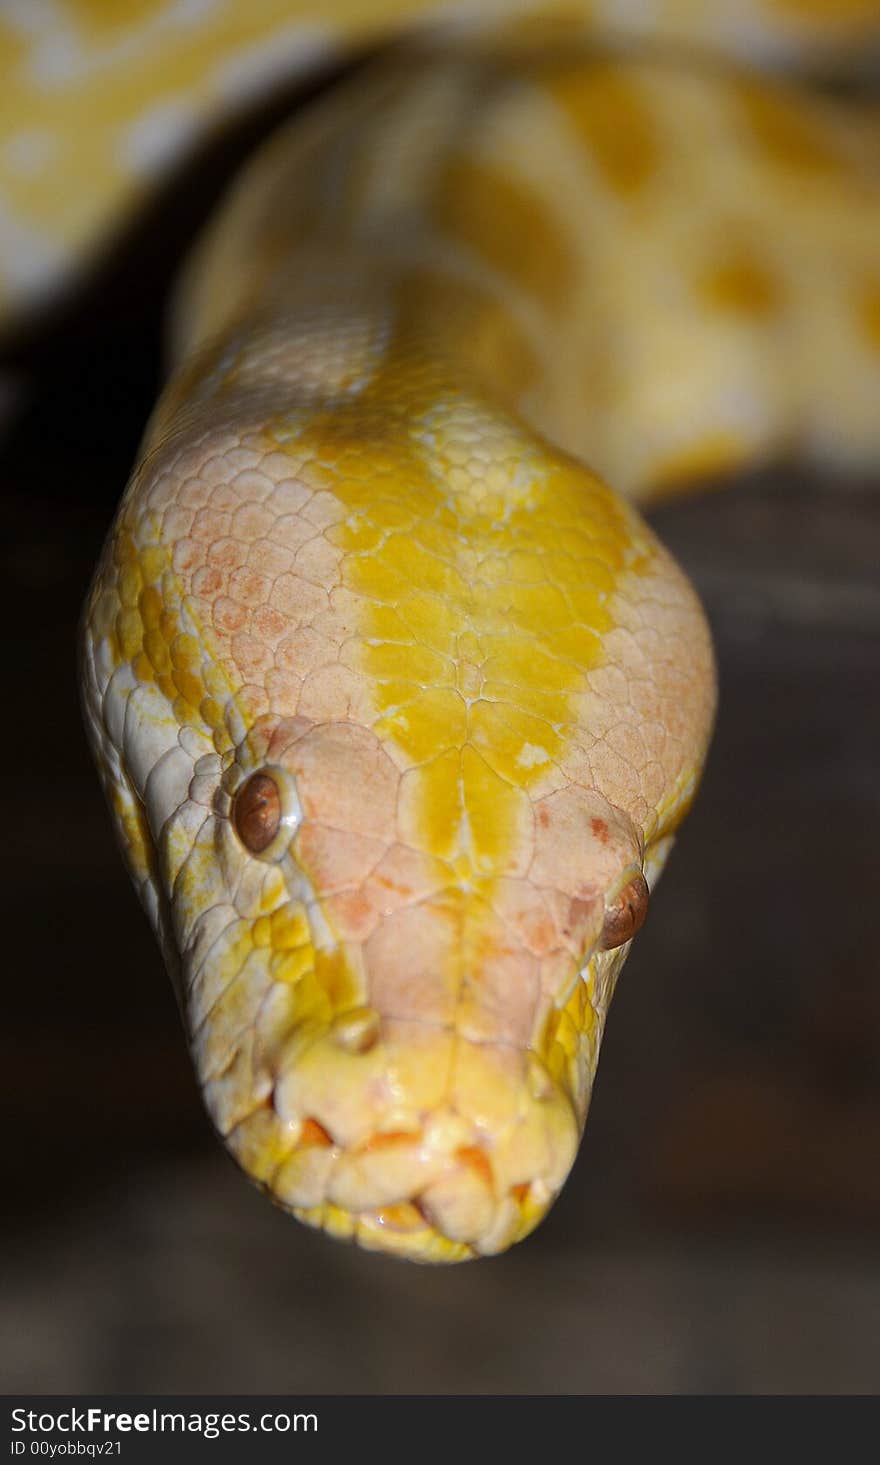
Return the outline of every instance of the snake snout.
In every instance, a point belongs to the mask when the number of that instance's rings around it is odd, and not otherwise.
[[[329,1202],[354,1213],[372,1215],[380,1225],[423,1229],[426,1224],[449,1241],[476,1244],[491,1228],[497,1207],[496,1186],[489,1150],[467,1123],[451,1112],[430,1116],[420,1132],[381,1132],[363,1145],[340,1156],[326,1188]]]
[[[404,1045],[411,1050],[413,1035],[400,1033],[401,1024],[386,1021],[368,1052],[345,1050],[329,1034],[276,1081],[273,1109],[295,1139],[293,1151],[276,1171],[270,1185],[278,1200],[303,1218],[335,1233],[351,1235],[365,1246],[432,1260],[455,1260],[502,1250],[536,1226],[561,1188],[575,1156],[579,1130],[569,1098],[532,1053],[469,1040],[447,1029],[425,1027],[419,1035],[419,1057],[403,1061]]]

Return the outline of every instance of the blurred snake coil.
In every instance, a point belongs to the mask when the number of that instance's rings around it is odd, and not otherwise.
[[[421,1261],[449,1262],[501,1252],[533,1230],[561,1189],[577,1154],[613,988],[699,778],[715,709],[712,642],[696,595],[636,507],[707,477],[785,456],[857,471],[880,461],[880,110],[865,77],[880,55],[877,0],[756,0],[455,4],[102,0],[9,1],[0,17],[4,72],[0,289],[7,318],[26,312],[88,267],[182,151],[276,83],[367,48],[371,56],[296,112],[244,168],[186,264],[172,306],[173,366],[97,567],[84,614],[81,657],[85,721],[125,856],[173,977],[208,1114],[237,1163],[282,1208],[333,1236]]]

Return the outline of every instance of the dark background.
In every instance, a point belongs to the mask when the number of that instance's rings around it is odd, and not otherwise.
[[[4,1126],[7,1199],[2,1237],[0,1371],[9,1391],[688,1392],[880,1392],[880,894],[877,876],[880,608],[878,483],[769,472],[657,511],[653,521],[701,588],[715,630],[721,677],[721,716],[703,787],[618,989],[581,1157],[560,1202],[534,1237],[503,1258],[431,1271],[358,1252],[300,1228],[247,1185],[211,1135],[190,1070],[169,981],[119,861],[79,723],[74,642],[81,599],[159,381],[161,311],[176,257],[226,176],[287,101],[205,152],[113,249],[73,300],[5,344],[6,370],[21,387],[0,448],[6,757],[3,852],[4,1015],[0,1059],[14,1102]]]

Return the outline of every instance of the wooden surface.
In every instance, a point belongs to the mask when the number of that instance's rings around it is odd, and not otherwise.
[[[878,481],[851,484],[772,473],[658,512],[655,522],[702,589],[718,639],[722,695],[718,730],[704,785],[615,999],[582,1156],[557,1208],[535,1237],[504,1258],[439,1273],[369,1257],[302,1230],[253,1192],[219,1150],[201,1110],[159,954],[122,872],[79,725],[74,662],[75,626],[84,589],[156,386],[160,305],[177,240],[173,227],[153,257],[142,239],[99,309],[88,295],[8,358],[27,385],[0,454],[0,485],[12,530],[2,542],[6,685],[15,689],[4,812],[5,1010],[0,1055],[16,1109],[7,1128],[0,1365],[7,1389],[83,1391],[288,1390],[555,1392],[878,1391],[880,1296],[880,908],[877,853],[880,627]]]

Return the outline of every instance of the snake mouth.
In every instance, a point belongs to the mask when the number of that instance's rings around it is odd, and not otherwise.
[[[373,1008],[353,1007],[333,1018],[297,1024],[265,1051],[266,1079],[258,1105],[230,1126],[218,1124],[231,1152],[248,1175],[281,1207],[307,1224],[367,1249],[425,1262],[453,1262],[500,1253],[532,1232],[558,1196],[574,1163],[587,1111],[607,1007],[627,946],[595,953],[534,1029],[534,1038],[523,1045],[464,1029],[461,1014],[448,1022],[385,1016]],[[248,1067],[260,1055],[257,1047],[245,1055]]]
[[[301,1180],[308,1169],[314,1181],[322,1168],[326,1171],[323,1202],[312,1206],[289,1206],[299,1218],[338,1237],[347,1237],[363,1247],[427,1262],[451,1262],[499,1253],[527,1235],[540,1221],[561,1188],[542,1177],[505,1185],[490,1141],[471,1135],[472,1143],[457,1143],[468,1137],[466,1123],[452,1113],[431,1116],[420,1133],[380,1133],[356,1150],[342,1152],[329,1137],[318,1139],[314,1120],[304,1126],[313,1151],[298,1168]],[[289,1169],[281,1184],[289,1187],[292,1178]]]
[[[381,1134],[357,1151],[325,1157],[334,1168],[328,1176],[325,1201],[312,1207],[288,1206],[276,1193],[276,1197],[300,1219],[338,1238],[348,1238],[364,1248],[431,1263],[454,1262],[499,1253],[523,1238],[540,1222],[559,1192],[543,1178],[516,1182],[502,1191],[492,1163],[491,1149],[484,1143],[461,1145],[445,1155],[433,1148],[428,1134]],[[422,1171],[421,1188],[410,1192],[404,1172]],[[443,1126],[443,1117],[432,1118],[428,1131]],[[374,1199],[384,1197],[381,1204],[369,1204],[371,1193]],[[394,1185],[396,1171],[400,1172],[400,1184]],[[352,1190],[351,1204],[343,1204]]]
[[[539,1222],[560,1191],[577,1154],[581,1125],[569,1094],[532,1050],[469,1040],[447,1029],[387,1022],[369,1052],[342,1052],[328,1032],[278,1078],[261,1111],[228,1135],[229,1146],[246,1172],[283,1208],[310,1225],[369,1249],[427,1262],[451,1262],[499,1253],[526,1236]],[[401,1054],[411,1065],[415,1037],[419,1043],[414,1069],[403,1072]]]

